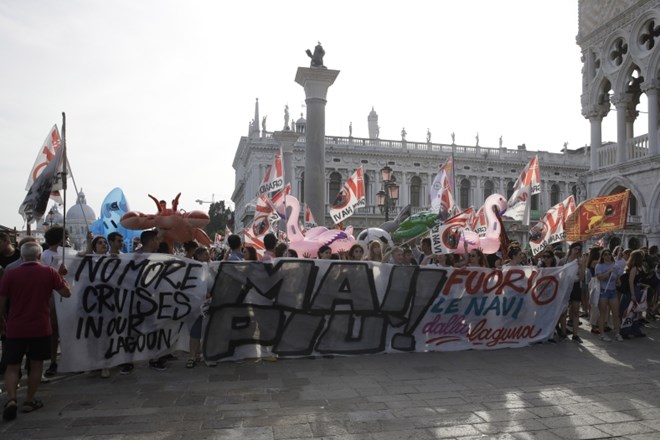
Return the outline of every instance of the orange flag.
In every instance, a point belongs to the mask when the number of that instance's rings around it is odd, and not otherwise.
[[[568,218],[565,223],[564,229],[566,233],[566,241],[583,241],[593,236],[602,234],[625,228],[628,214],[628,207],[630,190],[626,190],[620,193],[592,198],[582,202]]]

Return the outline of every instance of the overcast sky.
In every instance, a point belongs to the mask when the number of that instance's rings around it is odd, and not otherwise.
[[[61,111],[67,112],[67,145],[73,176],[97,215],[104,197],[113,187],[123,188],[132,209],[152,213],[155,207],[146,194],[169,200],[181,191],[180,208],[199,209],[196,199],[229,201],[234,188],[233,157],[241,136],[247,135],[249,121],[253,118],[255,98],[259,98],[261,116],[267,116],[267,130],[281,130],[285,103],[296,119],[303,110],[304,91],[294,80],[297,67],[310,65],[305,51],[320,41],[326,51],[325,66],[342,71],[327,95],[326,134],[347,136],[352,121],[354,137],[368,137],[367,116],[373,105],[378,114],[381,139],[399,139],[404,126],[409,141],[425,141],[428,128],[434,142],[450,143],[454,131],[457,144],[474,145],[477,132],[483,147],[497,147],[499,136],[510,149],[524,142],[528,149],[558,152],[566,141],[572,149],[589,143],[589,123],[580,114],[581,72],[580,51],[574,40],[577,33],[577,1],[369,1],[297,2],[254,1],[238,2],[197,1],[4,0],[0,4],[0,143],[1,225],[24,227],[17,210],[26,193],[25,183],[39,148],[54,123],[61,127]],[[614,119],[604,125],[603,141],[615,140]],[[75,194],[70,190],[67,206],[75,204]]]

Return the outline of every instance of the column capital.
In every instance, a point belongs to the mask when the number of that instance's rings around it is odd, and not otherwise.
[[[593,105],[587,106],[582,108],[582,115],[587,119],[592,120],[594,119],[601,120],[608,114],[610,109],[608,105]]]
[[[305,91],[307,100],[317,98],[325,100],[326,98],[328,88],[333,84],[340,72],[341,71],[336,70],[313,68],[307,68],[299,67],[296,74],[295,81],[303,87]]]
[[[287,151],[293,152],[293,146],[298,139],[302,134],[294,131],[288,130],[284,130],[282,131],[277,131],[273,133],[273,137],[277,142],[281,144],[284,152],[289,152]]]
[[[647,93],[651,92],[652,93],[657,93],[657,92],[660,88],[660,82],[656,79],[651,79],[647,81],[645,81],[641,84],[641,88],[642,92]]]
[[[625,93],[620,93],[622,94],[618,94],[611,96],[610,101],[617,109],[624,106],[628,106],[633,101],[633,97],[629,94]]]

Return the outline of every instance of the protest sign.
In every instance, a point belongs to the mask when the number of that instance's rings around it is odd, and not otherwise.
[[[209,269],[203,263],[170,255],[133,253],[116,257],[89,255],[82,257],[73,257],[67,261],[68,271],[67,280],[71,286],[72,294],[70,298],[55,301],[57,311],[61,350],[59,371],[84,371],[110,367],[127,362],[153,359],[177,349],[188,349],[189,328],[200,314],[200,308],[208,289]]]

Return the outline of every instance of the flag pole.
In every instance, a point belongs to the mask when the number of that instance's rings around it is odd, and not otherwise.
[[[452,163],[451,172],[453,191],[454,203],[456,203],[456,199],[457,195],[456,190],[456,185],[455,166],[454,149],[452,149],[451,157]],[[452,212],[449,216],[452,216],[456,214]]]
[[[67,161],[66,138],[66,116],[65,112],[62,112],[62,158],[63,168],[61,176],[62,180],[63,202],[63,221],[62,244],[62,263],[63,265],[65,260],[66,234],[66,209],[67,179]]]

